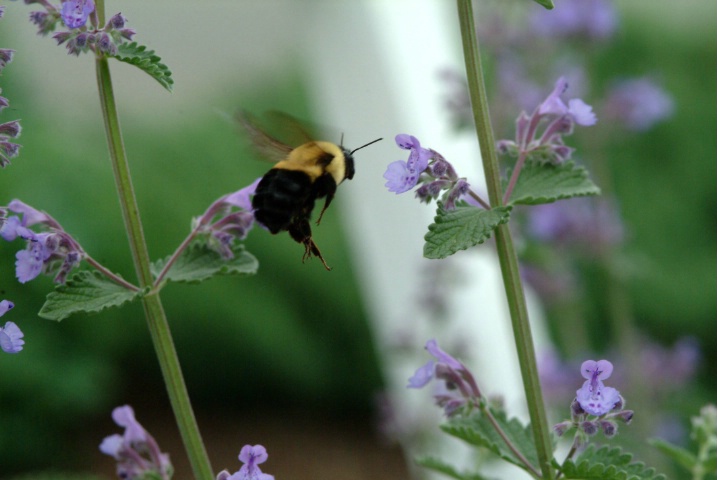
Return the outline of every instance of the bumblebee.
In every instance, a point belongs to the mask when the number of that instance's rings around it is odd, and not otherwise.
[[[262,156],[271,161],[278,162],[263,177],[256,189],[252,202],[255,219],[269,230],[273,235],[286,230],[293,239],[304,246],[303,262],[312,256],[318,257],[326,269],[330,270],[312,236],[310,220],[317,199],[326,199],[316,223],[319,225],[326,210],[334,198],[338,185],[347,179],[353,179],[355,172],[353,154],[358,150],[381,140],[380,138],[350,151],[344,147],[330,142],[310,140],[296,147],[292,147],[267,134],[246,112],[240,112],[238,119],[247,131],[255,147]],[[281,114],[297,127],[299,123],[290,117]],[[310,139],[303,128],[298,128],[305,139]]]

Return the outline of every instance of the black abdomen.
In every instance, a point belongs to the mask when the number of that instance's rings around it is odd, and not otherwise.
[[[255,219],[269,229],[273,234],[287,230],[292,223],[292,219],[298,216],[308,216],[313,208],[313,199],[310,199],[312,188],[312,183],[310,177],[302,171],[279,169],[275,168],[270,170],[263,178],[257,186],[252,202]]]

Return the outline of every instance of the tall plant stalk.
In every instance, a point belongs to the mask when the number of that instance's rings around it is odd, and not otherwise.
[[[553,479],[554,473],[550,463],[552,458],[552,444],[537,369],[536,357],[523,289],[519,273],[517,257],[508,224],[498,225],[495,231],[496,246],[509,308],[512,325],[524,387],[542,478]],[[471,0],[457,0],[458,11],[469,92],[491,207],[495,208],[503,205],[500,173],[495,147],[495,141],[490,120],[481,62],[479,45],[477,37]]]
[[[142,299],[146,319],[175,417],[195,478],[210,480],[215,478],[198,427],[191,405],[176,351],[161,300],[158,292],[153,292]],[[151,287],[153,281],[150,269],[150,260],[142,226],[138,207],[132,184],[130,172],[122,137],[107,57],[100,56],[96,60],[96,74],[109,151],[114,177],[133,260],[140,287],[144,289]],[[100,25],[104,24],[104,0],[97,0],[97,11]]]

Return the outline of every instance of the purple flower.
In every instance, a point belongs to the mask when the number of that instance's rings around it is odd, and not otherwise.
[[[434,393],[434,400],[444,411],[447,416],[451,416],[459,412],[465,406],[475,405],[481,397],[480,391],[471,372],[459,361],[439,348],[435,339],[431,339],[426,344],[425,348],[437,361],[431,360],[416,370],[413,376],[409,378],[407,388],[422,388],[435,378],[443,381],[437,384]]]
[[[607,117],[624,123],[628,129],[638,131],[646,131],[654,125],[670,117],[674,112],[674,102],[671,96],[653,80],[646,77],[623,80],[613,85],[607,96],[604,110]]]
[[[67,233],[63,230],[61,225],[49,215],[34,208],[18,200],[14,200],[7,206],[7,210],[23,215],[21,220],[18,216],[8,217],[0,227],[0,237],[8,241],[12,241],[18,237],[27,241],[27,248],[16,253],[16,276],[21,283],[25,283],[35,278],[42,272],[56,271],[54,282],[63,284],[70,270],[80,263],[85,254],[78,243]],[[27,227],[38,225],[46,227],[49,231],[37,233]]]
[[[434,375],[435,365],[434,360],[429,360],[427,363],[417,369],[413,376],[409,378],[407,388],[421,388],[430,382]]]
[[[408,168],[407,162],[401,160],[390,163],[386,171],[383,176],[387,181],[385,184],[389,191],[398,194],[403,193],[410,190],[417,185],[420,173],[413,171]]]
[[[14,322],[8,321],[4,327],[0,327],[0,349],[7,353],[17,353],[21,351],[25,342],[22,339],[24,334]],[[14,307],[14,303],[7,300],[2,300],[0,303],[0,318],[2,316]]]
[[[586,104],[580,99],[570,99],[567,106],[560,97],[568,89],[568,83],[565,77],[560,77],[557,81],[553,90],[542,104],[538,108],[538,115],[554,115],[560,117],[567,116],[575,122],[583,126],[590,126],[595,124],[597,120],[595,115],[592,111],[592,107]]]
[[[21,351],[25,342],[22,339],[24,334],[14,322],[8,321],[4,327],[0,327],[0,347],[4,352],[13,354]]]
[[[7,64],[11,62],[15,53],[15,50],[9,49],[0,49],[0,72],[2,71]]]
[[[251,199],[261,179],[260,177],[250,185],[230,194],[224,195],[214,202],[210,206],[195,222],[199,232],[210,234],[209,246],[220,254],[224,259],[231,259],[234,255],[231,246],[235,240],[243,240],[254,225],[254,217]],[[240,211],[234,211],[237,207]]]
[[[61,17],[66,26],[71,29],[83,27],[86,23],[89,16],[94,10],[95,6],[93,0],[67,0],[62,4]]]
[[[227,471],[220,472],[216,479],[220,480],[273,480],[274,476],[262,472],[258,465],[265,462],[268,458],[267,450],[261,445],[245,445],[242,449],[239,455],[239,460],[244,463],[240,470],[229,476]]]
[[[255,193],[256,189],[263,177],[258,177],[252,184],[224,197],[223,202],[230,205],[237,207],[249,212],[253,210],[251,199]]]
[[[10,159],[15,158],[19,153],[19,149],[21,145],[8,141],[9,139],[18,137],[21,132],[21,127],[18,120],[14,120],[0,124],[0,167],[3,168],[10,164]],[[0,97],[0,110],[8,105],[8,101],[4,97]],[[11,56],[5,60],[0,58],[0,70],[4,67],[6,61],[10,61]],[[0,56],[2,58],[2,52],[9,52],[7,51],[0,50]]]
[[[50,257],[51,253],[45,246],[46,235],[37,235],[28,242],[28,249],[21,250],[16,253],[16,277],[20,283],[25,283],[35,278],[41,273],[44,263]]]
[[[614,4],[608,0],[563,0],[556,3],[556,8],[550,11],[540,8],[535,8],[534,13],[531,17],[531,25],[534,31],[540,35],[552,37],[572,37],[581,36],[590,39],[601,39],[608,38],[615,31],[618,21],[617,13]]]
[[[609,198],[574,198],[569,201],[540,205],[531,208],[526,233],[532,238],[542,242],[553,243],[560,247],[574,245],[583,253],[601,253],[606,249],[623,241],[625,232],[616,203]]]
[[[613,364],[607,360],[593,361],[595,360],[586,360],[581,366],[581,373],[583,377],[587,379],[582,386],[576,393],[576,399],[582,409],[589,414],[597,416],[601,416],[606,414],[615,408],[622,400],[618,391],[611,387],[605,387],[602,381],[610,377],[613,370]]]
[[[416,137],[406,134],[400,134],[395,137],[396,142],[399,147],[410,151],[409,157],[407,161],[398,161],[390,163],[383,176],[387,181],[385,185],[389,190],[397,194],[406,192],[417,185],[420,175],[428,166],[428,162],[432,155],[431,151],[421,147],[420,142]]]
[[[112,457],[117,460],[117,474],[119,478],[129,479],[150,478],[161,478],[166,480],[171,477],[173,469],[168,455],[161,452],[154,438],[136,421],[133,409],[127,405],[113,409],[112,417],[118,425],[125,428],[123,435],[114,434],[104,438],[99,447],[101,452]]]

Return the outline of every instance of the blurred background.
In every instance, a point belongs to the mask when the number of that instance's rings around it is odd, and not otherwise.
[[[170,285],[162,294],[194,407],[215,469],[238,469],[237,455],[243,444],[264,444],[270,455],[264,471],[281,478],[410,478],[424,474],[413,465],[414,453],[433,453],[440,414],[431,404],[430,392],[403,391],[408,376],[428,359],[422,345],[431,337],[473,367],[485,392],[503,397],[511,411],[524,417],[519,380],[493,249],[487,244],[440,262],[422,260],[422,239],[435,209],[386,191],[382,174],[389,162],[406,157],[392,142],[397,133],[410,133],[454,163],[476,188],[482,189],[478,149],[467,119],[459,34],[454,4],[438,1],[373,2],[107,2],[108,15],[121,10],[138,34],[134,39],[156,51],[173,72],[176,87],[171,95],[138,69],[110,62],[124,136],[151,256],[168,256],[189,231],[191,219],[222,195],[247,185],[267,171],[226,116],[240,107],[256,113],[278,109],[325,126],[350,149],[382,136],[384,141],[356,153],[356,178],[343,186],[314,236],[333,271],[327,273],[317,261],[301,262],[302,249],[288,237],[254,229],[245,243],[261,264],[257,276],[216,278],[197,286]],[[610,358],[624,373],[613,381],[637,416],[618,439],[638,451],[638,459],[661,462],[640,439],[657,435],[688,446],[689,417],[715,398],[714,374],[707,367],[717,360],[715,321],[715,19],[715,2],[638,0],[608,2],[559,0],[547,19],[533,2],[479,2],[477,10],[497,138],[513,138],[512,125],[520,109],[532,109],[550,92],[558,75],[568,75],[572,84],[565,98],[579,97],[595,107],[600,123],[569,138],[578,162],[588,165],[606,195],[598,202],[569,201],[538,212],[517,212],[515,227],[527,278],[552,421],[563,420],[580,380],[574,367],[586,358]],[[0,242],[0,297],[15,301],[16,309],[2,319],[16,322],[26,335],[22,354],[0,356],[0,478],[46,472],[87,472],[112,478],[115,464],[96,449],[103,437],[119,430],[110,419],[111,408],[128,403],[173,459],[179,480],[190,477],[139,304],[56,323],[36,317],[52,282],[44,276],[22,286],[14,279],[14,255],[22,244]],[[131,280],[134,276],[110,170],[91,57],[71,57],[51,39],[38,36],[27,18],[32,6],[12,3],[0,23],[0,46],[17,50],[0,79],[1,94],[11,101],[1,120],[22,119],[21,155],[0,173],[0,205],[17,198],[52,215],[99,261]],[[646,89],[621,92],[628,80],[649,79],[653,95],[625,114],[625,108]],[[674,478],[684,478],[672,464],[659,463]]]

